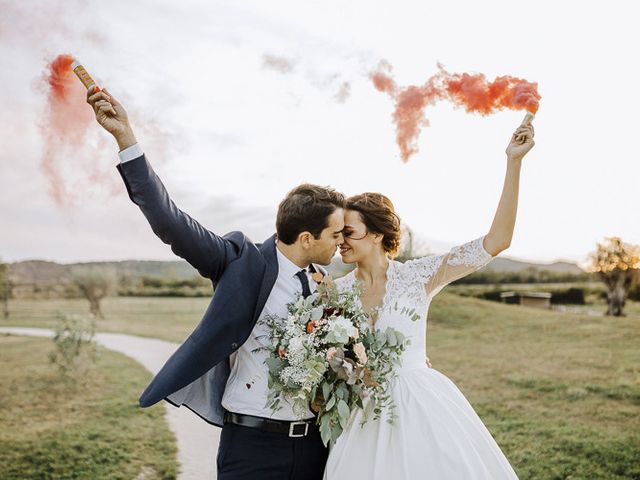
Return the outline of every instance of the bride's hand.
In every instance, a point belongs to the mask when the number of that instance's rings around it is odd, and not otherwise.
[[[520,125],[513,134],[510,142],[506,150],[506,153],[509,160],[520,160],[532,149],[535,144],[533,139],[534,135],[534,127],[529,123],[524,125]]]

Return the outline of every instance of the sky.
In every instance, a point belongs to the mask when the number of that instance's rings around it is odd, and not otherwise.
[[[46,67],[58,54],[71,53],[125,106],[142,149],[179,207],[218,234],[240,229],[257,242],[272,234],[278,202],[292,188],[302,182],[330,185],[348,195],[374,190],[389,195],[402,219],[435,253],[488,233],[500,197],[507,164],[504,149],[524,114],[505,110],[488,116],[472,115],[443,101],[425,110],[429,125],[421,130],[417,153],[404,164],[396,143],[392,100],[374,88],[369,75],[382,61],[389,62],[398,85],[421,85],[443,65],[450,72],[484,73],[489,80],[505,74],[537,82],[542,99],[535,121],[536,145],[522,162],[517,222],[511,245],[501,256],[543,263],[566,260],[582,263],[604,237],[615,236],[640,245],[639,156],[635,148],[640,104],[637,14],[629,2],[552,2],[464,1],[460,2],[292,1],[77,1],[0,1],[0,258],[5,261],[43,259],[61,262],[134,259],[174,259],[172,251],[155,237],[139,210],[129,200],[117,170],[117,144],[96,122],[81,132],[50,123]],[[46,159],[70,194],[62,205],[51,196],[52,173],[43,167]]]

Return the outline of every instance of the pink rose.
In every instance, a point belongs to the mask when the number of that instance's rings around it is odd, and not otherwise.
[[[337,353],[337,349],[334,347],[330,347],[327,352],[326,355],[326,357],[327,361],[331,362],[335,357]]]

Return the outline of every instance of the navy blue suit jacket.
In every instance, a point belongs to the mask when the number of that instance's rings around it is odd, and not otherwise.
[[[221,426],[224,412],[221,401],[229,374],[229,355],[238,349],[248,338],[264,306],[277,278],[278,268],[274,235],[261,244],[253,244],[242,232],[232,232],[222,236],[214,234],[178,208],[170,198],[163,184],[144,156],[117,165],[130,198],[141,210],[156,235],[165,243],[170,245],[173,252],[187,261],[203,276],[211,280],[215,289],[215,293],[199,324],[186,340],[168,360],[143,393],[139,400],[141,407],[148,407],[164,399],[178,406],[185,405],[210,423]]]

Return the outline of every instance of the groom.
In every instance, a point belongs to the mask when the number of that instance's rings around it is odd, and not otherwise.
[[[323,445],[311,410],[298,415],[287,405],[274,413],[267,406],[267,368],[263,362],[268,353],[258,350],[267,331],[260,320],[268,316],[286,316],[288,304],[301,294],[309,295],[316,286],[316,280],[323,269],[312,264],[328,265],[342,241],[344,196],[331,189],[305,184],[293,189],[279,204],[276,222],[277,233],[261,244],[255,244],[239,231],[219,237],[176,207],[137,143],[123,107],[107,90],[96,92],[91,88],[86,99],[94,110],[98,123],[116,138],[120,151],[119,170],[130,198],[142,211],[155,234],[179,256],[183,258],[214,284],[215,294],[200,323],[166,363],[140,397],[140,406],[148,407],[164,399],[177,406],[184,405],[210,423],[222,427],[217,460],[219,480],[244,479],[321,479],[328,452]]]

